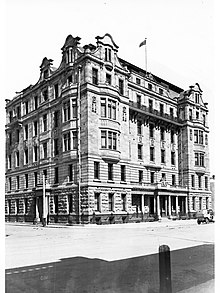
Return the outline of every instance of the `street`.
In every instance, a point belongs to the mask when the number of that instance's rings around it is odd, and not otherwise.
[[[153,293],[159,292],[159,267],[158,254],[159,246],[165,244],[169,246],[171,251],[171,262],[172,288],[173,292],[204,292],[213,292],[214,282],[214,224],[208,224],[197,225],[196,220],[168,221],[148,223],[124,224],[100,226],[95,225],[81,226],[52,225],[45,227],[28,224],[6,223],[6,292],[88,292],[110,293],[115,292],[146,292]],[[196,287],[195,291],[186,291]]]

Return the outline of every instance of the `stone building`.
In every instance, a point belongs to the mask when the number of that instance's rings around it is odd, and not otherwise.
[[[208,139],[209,128],[207,122],[208,112],[207,103],[204,103],[201,89],[198,83],[184,90],[118,57],[118,48],[111,35],[106,34],[102,37],[96,36],[96,45],[80,46],[80,38],[68,36],[62,49],[62,58],[59,68],[53,68],[53,60],[44,58],[40,67],[40,77],[35,85],[31,85],[20,92],[11,100],[6,100],[7,119],[6,124],[6,184],[5,209],[6,221],[39,221],[46,218],[48,222],[61,222],[108,223],[145,221],[165,217],[194,217],[197,210],[211,206]]]

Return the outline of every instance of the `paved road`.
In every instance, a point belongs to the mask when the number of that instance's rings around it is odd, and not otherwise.
[[[214,228],[215,224],[203,225],[198,226],[194,220],[173,222],[126,224],[121,225],[73,227],[51,226],[46,228],[29,225],[20,225],[6,224],[6,292],[74,292],[78,293],[85,292],[116,293],[143,292],[155,293],[159,291],[158,263],[158,246],[166,243],[171,249],[171,263],[173,292],[201,292],[206,287],[206,293],[213,293],[214,263]],[[197,291],[190,291],[193,287]]]

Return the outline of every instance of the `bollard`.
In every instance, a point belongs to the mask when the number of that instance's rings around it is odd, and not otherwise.
[[[172,293],[171,274],[171,269],[170,254],[170,250],[169,246],[165,245],[161,245],[160,247],[159,245],[159,270],[160,288],[160,293]]]

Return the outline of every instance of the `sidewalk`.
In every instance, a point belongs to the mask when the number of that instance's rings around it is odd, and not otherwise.
[[[185,290],[179,291],[177,292],[180,293],[214,293],[215,291],[215,280],[213,279],[207,282],[203,283],[202,283],[198,285]]]

